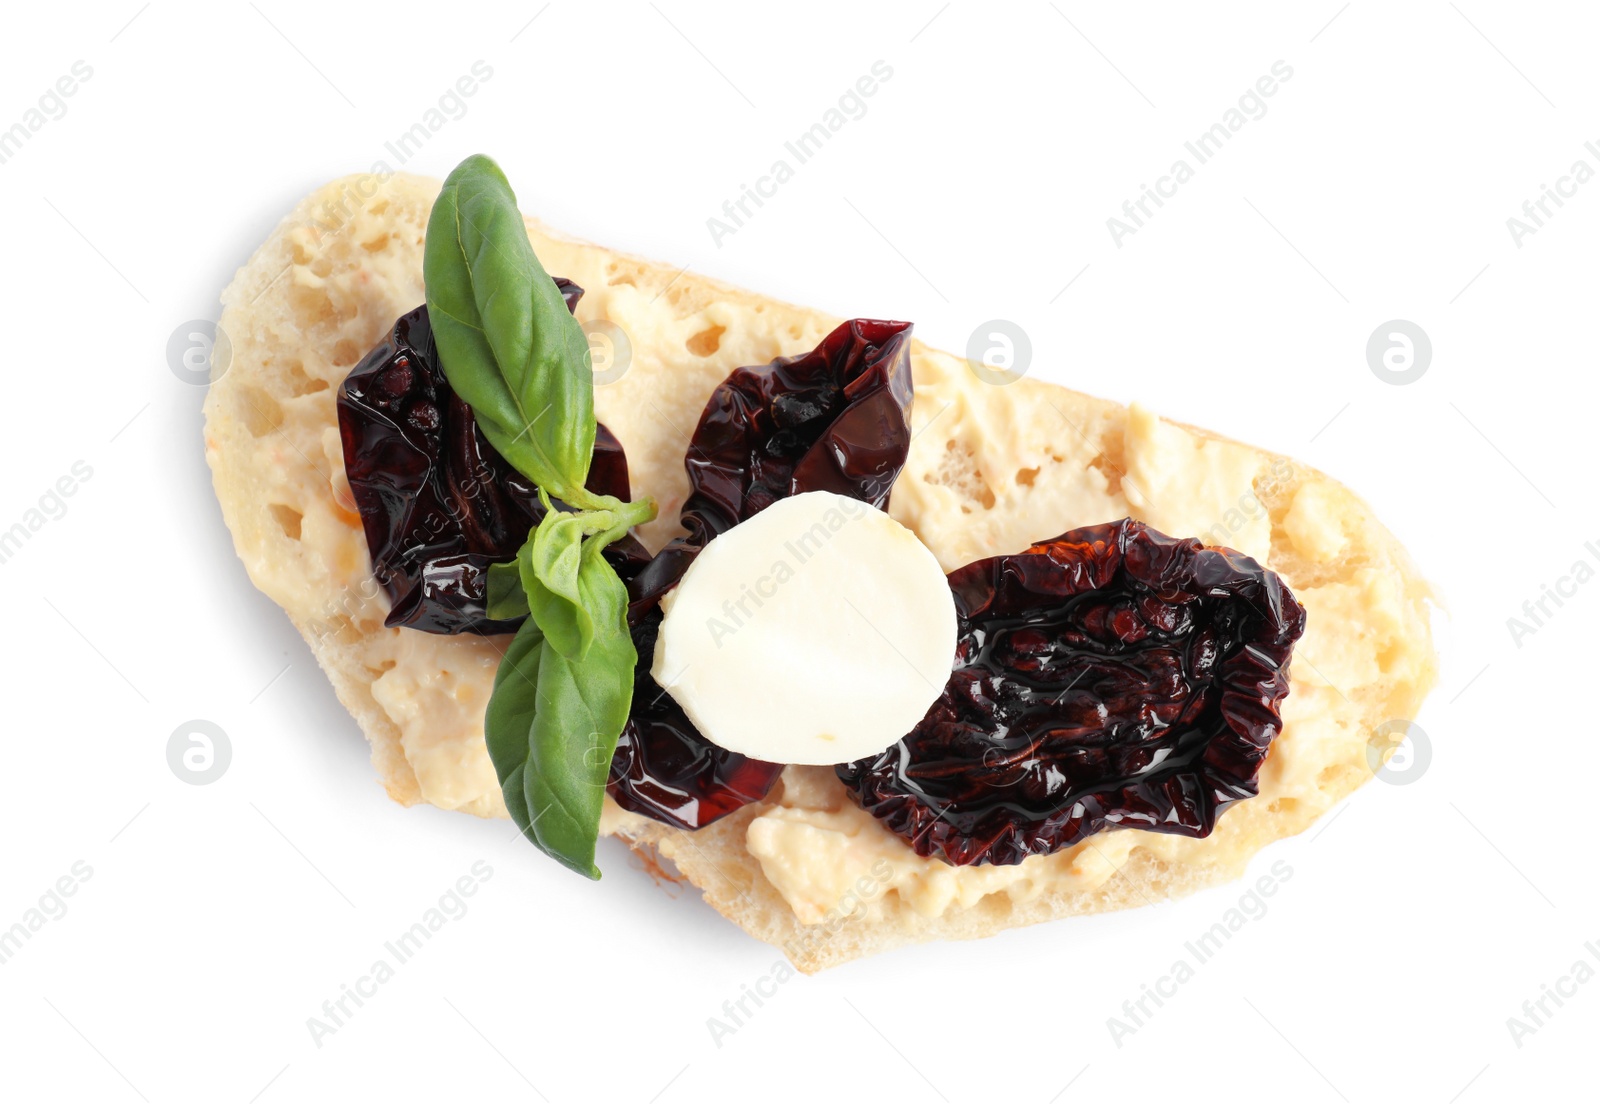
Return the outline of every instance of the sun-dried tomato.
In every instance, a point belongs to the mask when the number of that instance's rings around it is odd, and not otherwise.
[[[638,656],[630,718],[619,739],[607,787],[621,806],[681,828],[692,829],[704,826],[768,794],[780,775],[783,765],[751,759],[710,743],[702,737],[676,701],[656,683],[649,672],[662,617],[659,607],[650,609],[632,628]]]
[[[878,756],[838,767],[838,775],[862,806],[923,856],[937,856],[954,865],[1012,863],[1067,847],[1105,828],[1126,828],[1204,838],[1227,806],[1256,794],[1258,771],[1281,725],[1279,706],[1289,689],[1287,666],[1306,622],[1303,609],[1280,578],[1243,554],[1169,537],[1133,520],[1076,529],[1018,554],[977,561],[948,575],[957,603],[959,635],[955,668],[943,693],[913,732]]]
[[[514,631],[521,621],[488,620],[485,611],[487,567],[512,559],[544,512],[533,483],[503,460],[479,431],[469,407],[451,390],[441,370],[425,306],[401,316],[390,333],[354,367],[338,392],[337,407],[346,473],[363,524],[375,576],[392,602],[386,624],[437,633],[497,634]],[[586,486],[595,493],[629,498],[627,461],[620,443],[601,425]],[[607,558],[635,573],[647,556],[637,541],[627,538],[607,549]],[[557,279],[570,311],[584,292],[577,285]]]
[[[883,508],[909,451],[913,388],[909,357],[912,324],[856,318],[836,327],[813,351],[760,366],[735,369],[713,392],[692,435],[685,460],[691,490],[679,517],[688,535],[669,544],[636,583],[634,600],[648,603],[674,586],[700,549],[712,539],[781,498],[809,491],[833,491]]]
[[[783,497],[811,491],[831,491],[883,507],[909,452],[912,381],[909,357],[911,324],[858,318],[838,326],[811,353],[736,370],[714,391],[693,434],[685,461],[691,489],[680,518],[689,535],[670,543],[630,584],[630,619],[639,656],[631,716],[618,745],[607,790],[621,806],[676,826],[695,829],[767,794],[784,766],[749,759],[709,743],[649,674],[661,617],[656,601],[678,581],[705,543]]]

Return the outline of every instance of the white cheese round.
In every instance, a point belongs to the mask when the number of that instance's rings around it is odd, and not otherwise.
[[[811,492],[783,499],[711,541],[661,604],[665,614],[653,659],[652,676],[680,705],[705,738],[726,749],[765,761],[790,764],[833,765],[876,754],[898,741],[920,721],[950,678],[957,632],[953,598],[937,559],[913,533],[871,505],[830,492]]]

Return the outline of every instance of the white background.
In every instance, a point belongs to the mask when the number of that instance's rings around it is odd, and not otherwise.
[[[1506,1023],[1600,939],[1594,871],[1594,639],[1600,584],[1588,583],[1519,645],[1506,622],[1581,559],[1600,566],[1593,482],[1598,183],[1590,182],[1519,246],[1505,222],[1600,140],[1594,16],[1575,7],[1456,3],[1188,6],[1056,4],[548,4],[121,3],[23,6],[9,14],[0,79],[0,127],[16,122],[79,59],[94,75],[0,170],[6,331],[0,530],[18,522],[77,460],[94,474],[0,571],[7,616],[0,929],[20,919],[79,860],[94,874],[0,971],[0,1095],[12,1102],[174,1103],[589,1102],[1498,1103],[1589,1084],[1600,982],[1587,983],[1519,1047]],[[1285,860],[1293,880],[1140,1031],[1116,1044],[1106,1023],[1240,899],[1244,884],[1160,907],[1015,931],[981,943],[917,948],[786,983],[739,1032],[716,1045],[705,1024],[777,960],[686,892],[660,889],[608,841],[598,886],[569,877],[493,822],[391,804],[374,781],[365,744],[281,612],[250,587],[222,523],[201,454],[200,389],[175,380],[163,351],[184,321],[216,317],[218,291],[293,202],[330,177],[366,169],[478,59],[494,76],[404,168],[440,175],[471,151],[496,155],[530,211],[571,232],[837,313],[913,319],[922,338],[958,352],[982,320],[1015,319],[1032,337],[1035,374],[1301,457],[1367,496],[1451,602],[1442,683],[1421,717],[1432,761],[1410,785],[1370,784],[1311,831],[1258,857],[1252,879]],[[894,72],[851,123],[737,234],[715,245],[705,223],[881,58]],[[319,1048],[306,1024],[480,858],[494,875],[432,943]],[[1105,223],[1281,59],[1294,76],[1142,229],[1116,245]],[[1435,354],[1423,379],[1402,387],[1376,378],[1363,352],[1375,327],[1399,317],[1426,329]],[[226,776],[197,788],[168,770],[167,737],[191,718],[223,727],[234,751]]]

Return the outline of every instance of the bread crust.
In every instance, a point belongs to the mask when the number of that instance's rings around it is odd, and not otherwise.
[[[696,833],[680,831],[608,808],[607,828],[648,859],[669,861],[726,918],[784,951],[804,973],[921,940],[979,938],[1016,926],[1145,904],[1235,879],[1262,846],[1300,831],[1372,775],[1367,736],[1387,720],[1413,720],[1437,674],[1429,627],[1430,591],[1401,546],[1356,496],[1316,470],[1195,428],[1148,424],[1148,414],[1027,378],[1002,388],[978,382],[961,360],[915,344],[918,439],[890,509],[926,541],[948,569],[1086,524],[1130,513],[1166,530],[1174,520],[1162,492],[1185,466],[1160,467],[1158,443],[1242,472],[1262,517],[1246,520],[1251,550],[1301,594],[1325,595],[1353,618],[1328,618],[1312,643],[1333,670],[1297,652],[1290,705],[1301,705],[1264,768],[1262,796],[1231,808],[1210,839],[1174,854],[1147,835],[1130,848],[1118,831],[1084,843],[1084,861],[1107,858],[1108,876],[947,902],[935,912],[899,886],[805,922],[748,844],[751,823],[778,810],[845,813],[849,802],[827,770],[790,769],[769,803],[752,805]],[[343,376],[403,312],[422,302],[422,240],[437,181],[396,175],[343,178],[313,193],[286,218],[228,285],[220,326],[231,343],[231,363],[216,367],[206,402],[206,454],[223,514],[251,580],[284,608],[372,746],[374,767],[391,797],[403,804],[429,802],[487,817],[506,815],[481,745],[481,704],[499,646],[493,640],[441,639],[382,627],[387,604],[373,581],[339,453],[333,397]],[[838,321],[685,272],[565,239],[530,221],[530,236],[545,266],[587,288],[578,316],[618,322],[631,342],[633,362],[618,382],[597,390],[597,412],[627,447],[635,490],[657,496],[663,516],[642,532],[653,549],[670,537],[687,487],[681,463],[688,432],[711,390],[732,368],[810,349]]]

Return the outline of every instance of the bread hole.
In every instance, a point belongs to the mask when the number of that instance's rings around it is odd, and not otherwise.
[[[1089,463],[1090,467],[1101,473],[1105,480],[1107,495],[1116,495],[1121,493],[1124,474],[1120,467],[1115,464],[1105,453],[1098,455]]]
[[[383,231],[366,240],[359,242],[362,249],[370,253],[378,253],[387,247],[390,237],[388,231]]]
[[[333,267],[333,260],[325,254],[317,257],[310,265],[311,272],[320,278],[326,278],[331,274]]]
[[[240,385],[237,390],[242,402],[242,414],[247,430],[255,437],[262,437],[278,429],[284,421],[284,411],[275,399],[254,385]]]
[[[926,478],[931,483],[943,485],[957,494],[963,501],[960,506],[963,514],[972,514],[975,507],[991,511],[998,500],[976,465],[975,452],[971,446],[952,438],[946,441],[944,454],[938,465]]]
[[[791,324],[787,329],[789,337],[792,339],[799,339],[801,336],[801,328],[797,325]]]
[[[330,639],[341,644],[352,644],[359,639],[359,634],[349,617],[343,614],[339,614],[332,617],[327,624],[327,633],[323,637]]]
[[[386,213],[389,207],[389,200],[385,199],[378,199],[368,206],[367,211],[372,214],[380,216]]]
[[[334,306],[326,291],[320,288],[294,284],[291,291],[290,300],[296,323],[300,328],[305,329],[327,324],[335,318]]]
[[[1300,806],[1300,801],[1292,797],[1280,797],[1272,801],[1268,806],[1268,811],[1275,814],[1294,814]]]
[[[310,260],[310,256],[302,242],[296,240],[291,242],[291,263],[295,265],[304,265]]]
[[[370,665],[365,665],[364,667],[369,676],[375,681],[382,678],[386,673],[395,668],[396,662],[392,659],[386,659],[376,666]]]
[[[703,358],[713,356],[720,347],[720,340],[726,329],[719,325],[714,325],[690,337],[686,342],[686,347],[690,353]]]
[[[1018,471],[1015,477],[1016,484],[1023,487],[1033,487],[1041,469],[1035,466],[1034,468],[1023,468]]]
[[[1336,764],[1331,764],[1322,768],[1318,774],[1317,779],[1318,786],[1324,790],[1330,790],[1333,786],[1343,782],[1347,775],[1348,766]]]
[[[636,275],[632,272],[622,273],[620,263],[614,261],[607,264],[606,269],[607,282],[608,286],[615,286],[636,287]]]
[[[326,390],[329,386],[327,381],[312,376],[307,373],[301,360],[295,359],[287,367],[286,371],[288,391],[292,396],[299,397]]]
[[[342,614],[331,620],[336,640],[347,645],[355,645],[364,638],[374,635],[381,627],[381,621],[375,622],[369,619],[353,619],[348,615]]]
[[[362,350],[351,338],[341,338],[334,346],[332,356],[332,364],[337,367],[344,368],[354,365],[361,356]]]
[[[1401,659],[1407,651],[1406,643],[1402,640],[1389,638],[1380,647],[1378,658],[1378,672],[1383,673],[1394,672]]]
[[[301,537],[303,514],[284,504],[273,503],[269,505],[269,510],[286,537],[298,541]]]
[[[1007,893],[1000,891],[993,891],[984,895],[975,906],[975,910],[986,915],[996,922],[1005,920],[1012,914],[1016,904]]]

